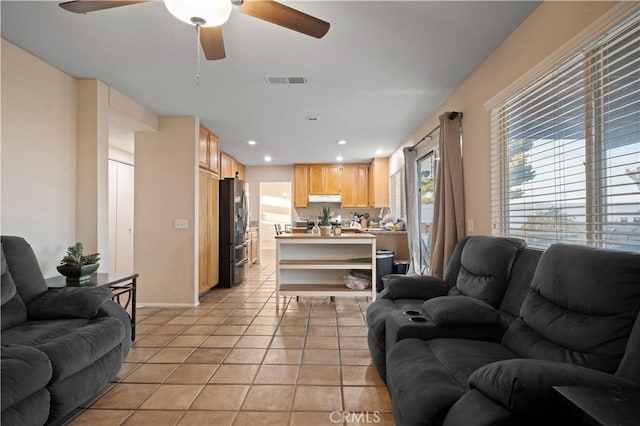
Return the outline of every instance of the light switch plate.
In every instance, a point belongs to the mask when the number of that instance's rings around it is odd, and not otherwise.
[[[468,219],[467,222],[467,232],[474,232],[475,224],[475,223],[474,219]]]
[[[175,229],[188,229],[189,227],[189,223],[188,219],[175,219],[174,226]]]

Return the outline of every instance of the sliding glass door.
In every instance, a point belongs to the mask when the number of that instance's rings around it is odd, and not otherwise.
[[[434,192],[435,165],[436,161],[433,150],[431,152],[417,160],[418,179],[419,191],[419,211],[420,233],[420,272],[425,274],[429,271],[431,252],[431,233],[433,218]]]

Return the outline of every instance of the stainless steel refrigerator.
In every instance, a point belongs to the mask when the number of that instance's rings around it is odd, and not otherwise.
[[[230,287],[244,281],[246,268],[248,264],[248,246],[249,242],[246,238],[246,234],[248,219],[248,204],[245,181],[235,178],[226,178],[219,181],[219,204],[220,208],[219,215],[219,224],[220,284],[224,287]]]

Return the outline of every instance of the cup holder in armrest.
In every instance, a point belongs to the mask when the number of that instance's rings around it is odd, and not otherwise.
[[[405,315],[416,316],[422,315],[421,314],[421,312],[414,310],[408,310],[403,312]]]
[[[415,322],[427,322],[429,321],[427,318],[418,316],[413,316],[409,318],[410,321]]]

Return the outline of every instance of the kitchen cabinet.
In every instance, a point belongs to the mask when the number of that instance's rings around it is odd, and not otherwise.
[[[370,234],[359,234],[335,236],[324,236],[308,234],[297,234],[283,234],[276,236],[276,307],[280,301],[280,296],[332,296],[371,297],[372,302],[376,296],[376,237]],[[372,284],[371,288],[359,290],[347,288],[343,277],[354,269],[371,271],[372,279]]]
[[[238,178],[244,180],[245,170],[244,165],[238,162],[231,156],[221,151],[220,154],[220,179],[236,177],[236,172],[238,172]]]
[[[259,262],[259,228],[249,228],[247,235],[247,239],[249,243],[249,260],[250,264],[254,264]]]
[[[305,164],[294,164],[294,208],[303,208],[308,207],[309,183],[309,166]]]
[[[369,166],[366,164],[344,164],[342,170],[341,192],[342,208],[364,208],[368,207]]]
[[[218,269],[218,255],[219,251],[218,240],[218,214],[219,192],[218,178],[210,171],[201,169],[199,172],[199,282],[199,293],[201,294],[209,290],[217,285],[219,281]]]
[[[308,176],[309,180],[309,195],[333,195],[341,193],[341,178],[342,166],[340,165],[326,164],[311,164],[309,167],[309,172]]]
[[[374,158],[370,164],[369,169],[369,176],[368,201],[369,207],[374,207],[379,208],[389,206],[389,173],[388,158]]]
[[[199,166],[212,172],[217,175],[219,174],[219,162],[218,158],[219,154],[219,144],[217,135],[212,132],[204,126],[200,126],[199,137]]]

